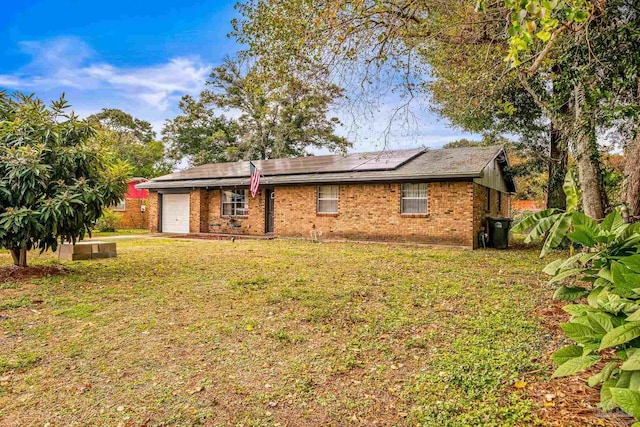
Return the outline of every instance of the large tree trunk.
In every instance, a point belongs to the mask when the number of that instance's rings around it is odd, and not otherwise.
[[[625,183],[625,203],[628,209],[628,217],[631,222],[635,222],[640,221],[640,127],[637,122],[635,127],[636,135],[626,148],[625,153],[625,165],[624,169]],[[640,104],[640,76],[637,80],[637,94],[636,101]]]
[[[582,200],[583,210],[585,214],[597,220],[604,218],[606,203],[606,195],[603,188],[602,176],[600,166],[600,156],[596,141],[587,134],[580,134],[575,142],[576,152],[576,157],[578,168],[580,189],[582,193]]]
[[[583,213],[597,220],[603,219],[607,205],[607,201],[603,177],[601,171],[601,158],[595,134],[595,124],[590,116],[585,117],[584,113],[589,114],[588,110],[582,111],[586,108],[584,90],[581,85],[577,85],[574,90],[574,111],[575,115],[574,128],[575,139],[574,143],[576,160],[578,167],[580,189],[582,193]]]
[[[633,140],[627,148],[625,155],[625,164],[624,173],[626,181],[625,201],[628,209],[629,217],[632,222],[640,221],[640,130]]]
[[[24,247],[11,249],[10,251],[13,259],[14,265],[21,267],[26,267],[27,265],[27,249],[25,245]]]
[[[547,208],[554,208],[566,210],[566,195],[563,189],[563,184],[567,173],[568,155],[568,149],[567,138],[557,126],[552,121],[550,125],[550,146],[548,166],[547,201]],[[571,114],[570,104],[564,103],[560,108],[558,113],[565,116]],[[562,71],[560,65],[555,64],[552,69],[554,75],[560,75]],[[555,82],[552,79],[551,86],[554,94],[558,92]]]
[[[557,208],[562,210],[566,210],[566,196],[563,190],[563,183],[567,172],[568,152],[568,148],[561,132],[551,124],[550,133],[550,148],[548,166],[547,203],[547,208]]]

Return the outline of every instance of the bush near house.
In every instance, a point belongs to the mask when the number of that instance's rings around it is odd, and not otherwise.
[[[68,105],[63,98],[52,103],[49,110],[40,100],[19,94],[10,95],[0,92],[0,247],[10,250],[15,266],[27,266],[27,250],[38,249],[43,252],[49,249],[55,250],[59,241],[76,241],[88,233],[102,213],[103,208],[119,200],[125,192],[128,167],[120,163],[107,164],[105,154],[95,136],[93,128],[72,113],[67,113]]]
[[[104,209],[101,216],[96,223],[96,229],[101,232],[115,232],[120,225],[120,217],[111,209]]]

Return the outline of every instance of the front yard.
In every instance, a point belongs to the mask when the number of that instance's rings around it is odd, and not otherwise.
[[[370,244],[320,244],[296,241],[190,241],[173,239],[145,238],[117,240],[119,259],[64,264],[70,270],[64,275],[0,283],[0,425],[195,425],[298,426],[363,425],[488,426],[548,424],[543,418],[557,403],[555,395],[546,405],[532,396],[548,385],[548,354],[555,338],[537,312],[550,304],[551,291],[539,271],[548,260],[538,260],[538,250],[470,251]],[[52,265],[54,256],[32,254],[32,265]],[[0,252],[0,267],[10,265],[10,255]]]

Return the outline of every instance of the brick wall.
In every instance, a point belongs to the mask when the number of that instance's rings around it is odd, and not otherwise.
[[[332,239],[395,241],[472,246],[473,212],[473,184],[469,182],[435,182],[428,185],[428,215],[408,215],[400,213],[400,184],[390,184],[340,185],[337,214],[316,214],[316,186],[301,186],[279,187],[275,189],[275,235],[281,237],[292,237]]]
[[[208,225],[209,195],[209,191],[204,189],[195,189],[190,191],[190,207],[189,230],[191,233],[208,232]]]
[[[470,182],[433,182],[428,184],[428,215],[400,214],[400,184],[364,184],[339,186],[338,214],[316,214],[316,186],[285,186],[275,188],[274,235],[278,237],[394,241],[453,245],[471,247],[477,247],[477,235],[487,216],[509,216],[511,199],[510,195],[502,194],[502,211],[497,211],[498,191],[491,190],[491,212],[486,212],[486,187]],[[249,215],[234,217],[235,221],[221,214],[221,190],[192,190],[190,194],[190,231],[194,232],[263,235],[265,230],[265,191],[263,187],[256,198],[248,197]],[[147,214],[150,231],[156,232],[158,221],[158,193],[151,190],[147,204]]]
[[[232,221],[230,217],[222,215],[221,202],[221,190],[212,190],[208,192],[209,196],[207,228],[209,232],[216,233],[239,234],[247,234],[260,235],[264,234],[265,228],[265,190],[261,189],[255,198],[248,196],[248,216],[235,216]]]
[[[119,218],[119,223],[118,227],[124,229],[143,229],[148,228],[149,224],[148,219],[149,213],[141,211],[141,206],[146,203],[146,199],[139,199],[125,198],[125,211],[113,211]]]
[[[158,232],[159,211],[158,200],[159,196],[157,191],[149,191],[149,196],[147,200],[147,211],[148,223],[150,232],[154,233]]]

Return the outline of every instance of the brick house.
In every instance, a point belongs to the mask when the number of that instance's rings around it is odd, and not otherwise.
[[[128,183],[128,188],[126,193],[124,199],[112,207],[113,212],[119,217],[119,222],[118,227],[125,229],[145,229],[149,227],[148,217],[149,215],[146,211],[146,206],[149,195],[149,191],[145,189],[137,189],[136,185],[146,182],[146,178],[132,178]]]
[[[415,149],[336,155],[254,161],[262,176],[258,195],[253,199],[249,193],[249,161],[201,165],[138,184],[136,188],[149,190],[148,209],[150,231],[173,233],[213,233],[337,240],[361,240],[411,242],[460,246],[470,248],[477,246],[477,236],[487,217],[510,216],[511,197],[515,190],[515,182],[504,172],[509,160],[502,146],[441,149]]]

